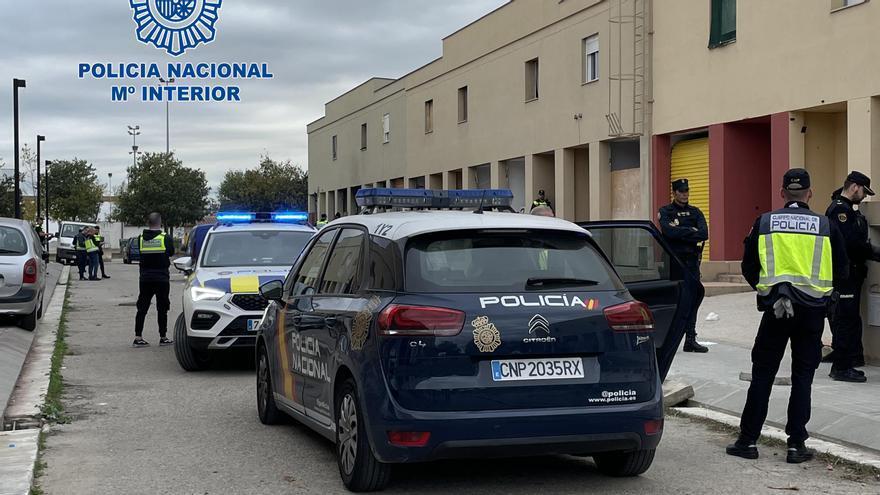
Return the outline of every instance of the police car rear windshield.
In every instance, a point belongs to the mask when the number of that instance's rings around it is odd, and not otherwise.
[[[28,250],[25,238],[17,228],[5,227],[0,227],[0,256],[18,256],[26,254]]]
[[[311,237],[312,232],[282,231],[241,231],[239,232],[222,232],[212,233],[208,238],[208,243],[202,258],[202,267],[243,267],[266,266],[291,266],[306,244]]]
[[[407,292],[447,293],[492,291],[517,293],[552,290],[622,290],[623,286],[605,260],[596,250],[586,234],[571,232],[532,230],[523,231],[482,231],[445,232],[414,237],[407,245],[405,264],[405,283]]]

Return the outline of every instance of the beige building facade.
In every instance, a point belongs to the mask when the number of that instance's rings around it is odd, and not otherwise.
[[[372,79],[325,105],[325,116],[309,125],[310,211],[317,214],[354,213],[353,198],[359,188],[375,186],[429,188],[509,188],[514,192],[516,208],[526,209],[543,189],[560,217],[576,221],[613,218],[644,218],[650,216],[650,127],[646,109],[650,63],[648,0],[532,0],[511,2],[444,39],[442,57],[398,79]]]

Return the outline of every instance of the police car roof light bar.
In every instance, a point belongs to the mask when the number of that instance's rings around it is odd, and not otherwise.
[[[217,214],[216,218],[218,222],[226,222],[233,223],[250,222],[254,220],[256,216],[254,213],[240,212],[223,212]]]
[[[254,223],[308,223],[308,213],[304,212],[288,211],[283,212],[219,212],[216,217],[218,223],[231,224]]]
[[[376,210],[385,210],[394,208],[409,209],[473,209],[477,212],[481,212],[486,209],[496,209],[508,211],[513,211],[511,205],[513,198],[513,193],[508,189],[439,190],[416,189],[377,188],[359,189],[356,195],[356,203],[366,214]]]

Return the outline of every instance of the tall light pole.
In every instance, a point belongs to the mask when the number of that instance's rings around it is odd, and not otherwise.
[[[40,197],[40,190],[41,192],[40,183],[41,157],[41,142],[45,141],[45,137],[41,135],[37,135],[37,160],[36,195],[36,214],[38,218],[41,210]]]
[[[133,138],[132,151],[128,153],[133,155],[133,164],[135,168],[137,165],[137,159],[138,147],[136,144],[136,138],[140,133],[140,128],[138,124],[134,126],[128,126],[128,132]]]
[[[108,173],[108,195],[111,196],[113,195],[112,184],[112,173]]]
[[[26,81],[22,79],[17,79],[13,78],[13,93],[14,129],[14,150],[15,154],[14,165],[14,217],[21,220],[21,199],[20,176],[20,167],[19,163],[20,159],[19,138],[19,108],[18,89],[26,87]]]
[[[166,154],[170,154],[170,100],[167,94],[165,95],[166,103]],[[175,78],[165,79],[160,77],[160,83],[165,84],[166,87],[175,82]]]
[[[46,172],[45,183],[45,193],[46,197],[45,206],[45,215],[46,229],[45,231],[48,236],[49,232],[49,204],[50,200],[49,189],[49,168],[52,162],[47,160],[45,174]],[[47,241],[46,246],[48,250],[48,239]]]

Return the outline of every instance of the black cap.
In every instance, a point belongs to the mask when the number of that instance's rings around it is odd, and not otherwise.
[[[848,175],[846,180],[848,181],[864,187],[867,194],[871,196],[875,195],[874,191],[870,187],[870,178],[858,171],[853,171]]]
[[[797,191],[809,189],[811,187],[810,176],[806,170],[802,168],[795,168],[788,170],[784,175],[782,188],[791,191]]]
[[[687,178],[683,178],[672,181],[672,190],[678,192],[683,192],[689,190],[689,183]]]

